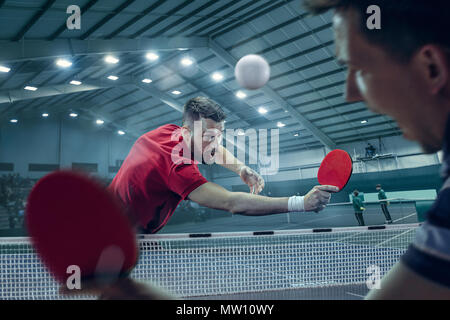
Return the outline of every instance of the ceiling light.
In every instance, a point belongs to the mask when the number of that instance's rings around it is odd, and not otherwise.
[[[150,52],[151,53],[147,53],[146,58],[151,61],[154,61],[160,58],[159,57],[157,54]]]
[[[120,135],[125,135],[125,132],[121,130],[118,130],[117,134],[118,133]]]
[[[144,79],[141,81],[144,83],[150,83],[153,81],[150,79],[146,79],[148,78]]]
[[[361,124],[364,124],[368,122],[367,120],[363,120],[362,119]]]
[[[7,67],[3,66],[0,65],[0,72],[5,72],[6,73],[10,71],[11,69]]]
[[[58,59],[56,62],[57,65],[61,67],[66,68],[70,67],[72,64],[72,62],[68,60],[64,59]]]
[[[281,128],[285,126],[285,124],[281,122],[278,122],[277,125],[280,129]]]
[[[104,60],[105,60],[105,62],[112,64],[117,64],[119,61],[119,59],[113,56],[106,56]]]
[[[173,90],[175,91],[172,91],[172,94],[176,95],[180,95],[181,93],[181,92],[177,90]]]
[[[101,125],[104,124],[104,120],[98,119],[97,118],[96,123],[97,125]]]
[[[70,81],[70,84],[75,85],[81,85],[82,83],[82,82],[77,80],[74,80]]]
[[[30,91],[35,91],[39,88],[35,87],[29,86],[25,86],[24,89]]]
[[[107,77],[109,79],[115,81],[119,79],[117,76],[111,75]]]
[[[47,117],[50,115],[47,113],[42,113],[42,117],[46,118]]]
[[[266,108],[262,107],[261,106],[258,110],[259,113],[262,114],[266,114],[268,111]]]
[[[11,119],[10,122],[12,123],[16,123],[19,121],[16,119]]]
[[[238,99],[243,99],[247,97],[247,96],[244,92],[240,91],[237,91],[236,93],[236,97],[240,98]]]
[[[78,116],[78,114],[73,112],[68,115],[73,118],[79,117]]]
[[[181,60],[181,64],[185,66],[189,66],[193,64],[193,60],[192,60],[189,58],[184,58]]]
[[[224,78],[222,74],[218,72],[214,72],[212,75],[212,79],[216,81],[220,81],[224,79],[222,78]]]

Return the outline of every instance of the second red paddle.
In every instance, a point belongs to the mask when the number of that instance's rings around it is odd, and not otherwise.
[[[104,188],[87,176],[69,171],[59,171],[50,174],[39,180],[30,193],[27,204],[26,213],[26,225],[34,247],[40,257],[52,275],[63,284],[74,271],[74,267],[79,270],[81,279],[91,279],[103,281],[114,280],[128,274],[133,268],[137,262],[138,252],[135,234],[127,218],[123,213],[121,208]]]
[[[349,180],[352,174],[353,167],[353,163],[351,158],[349,154],[344,150],[336,149],[327,154],[323,160],[319,169],[318,174],[318,180],[319,184],[324,185],[329,185],[338,187],[340,191],[345,187]]]

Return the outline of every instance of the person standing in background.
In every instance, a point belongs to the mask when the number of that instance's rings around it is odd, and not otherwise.
[[[392,224],[393,222],[387,207],[389,203],[386,199],[387,199],[387,197],[383,189],[382,189],[380,184],[378,184],[376,185],[376,189],[378,192],[378,198],[380,201],[381,208],[384,215],[386,219],[386,223],[388,224]]]
[[[369,143],[368,142],[368,146],[366,148],[366,153],[365,157],[367,158],[371,158],[375,156],[376,148],[374,147]]]
[[[363,211],[365,210],[363,201],[362,200],[359,196],[359,192],[358,190],[354,190],[353,195],[353,206],[355,211],[355,215],[358,222],[359,226],[365,226],[364,220],[363,217]]]

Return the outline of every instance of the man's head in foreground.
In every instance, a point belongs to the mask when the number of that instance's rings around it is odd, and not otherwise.
[[[350,102],[365,101],[369,109],[376,113],[388,115],[396,120],[405,138],[418,142],[427,153],[432,153],[441,149],[447,120],[450,110],[450,38],[448,34],[450,27],[450,1],[406,0],[304,0],[305,7],[311,12],[316,14],[334,10],[333,24],[336,42],[337,59],[348,67],[346,90],[346,100]],[[368,29],[366,20],[372,15],[367,13],[367,8],[372,5],[378,5],[381,11],[381,29]]]
[[[212,164],[218,148],[221,144],[224,127],[224,123],[226,116],[219,104],[208,98],[204,97],[197,97],[189,100],[184,106],[182,134],[190,149],[192,160],[196,155],[195,159],[201,163]]]

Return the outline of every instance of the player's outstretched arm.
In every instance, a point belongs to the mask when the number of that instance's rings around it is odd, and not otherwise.
[[[316,186],[305,196],[296,198],[304,198],[298,200],[303,202],[302,210],[293,210],[289,207],[290,197],[268,197],[241,192],[232,192],[214,183],[209,182],[202,185],[189,194],[189,199],[201,205],[211,208],[229,211],[236,214],[253,215],[264,215],[280,213],[285,213],[291,211],[320,211],[329,203],[331,194],[339,190],[333,186]]]

